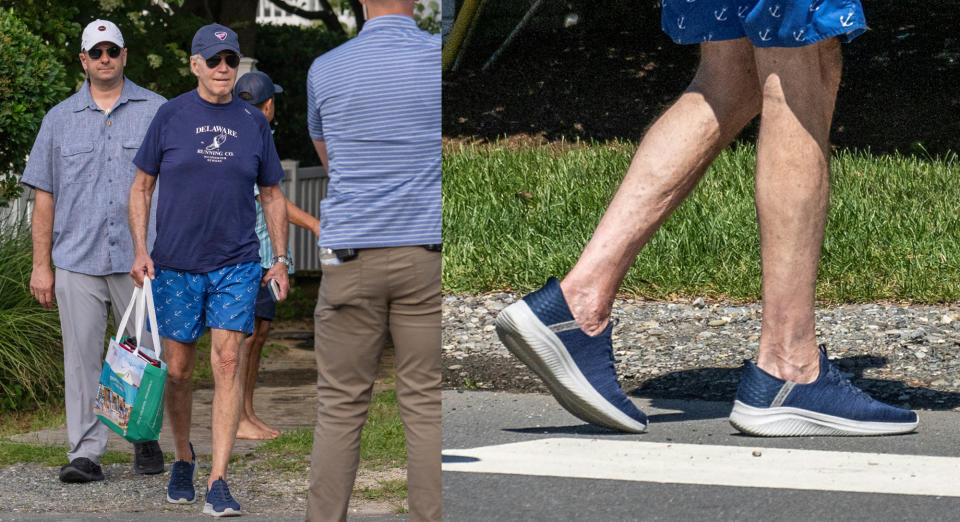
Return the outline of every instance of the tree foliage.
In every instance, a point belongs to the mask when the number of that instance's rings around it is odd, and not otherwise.
[[[113,21],[122,32],[129,59],[124,73],[138,84],[167,97],[175,96],[195,86],[195,80],[189,70],[188,60],[191,41],[196,29],[209,22],[201,17],[177,11],[179,2],[168,2],[173,8],[166,7],[150,0],[0,0],[0,6],[15,5],[14,13],[56,53],[60,62],[67,70],[66,85],[74,90],[83,82],[84,74],[78,58],[81,45],[81,33],[87,23],[99,18]]]
[[[48,108],[60,100],[68,90],[63,84],[64,70],[54,50],[45,45],[41,38],[31,33],[26,25],[9,10],[0,9],[0,207],[5,207],[9,201],[18,197],[21,190],[17,176],[11,173],[21,173],[37,130]]]
[[[302,165],[314,165],[319,163],[307,130],[306,111],[306,77],[310,66],[315,58],[346,41],[346,35],[332,33],[322,26],[299,26],[264,24],[259,26],[261,42],[269,42],[269,45],[261,45],[258,54],[257,69],[267,73],[275,83],[283,87],[284,91],[275,97],[276,106],[275,141],[280,157],[298,159]]]

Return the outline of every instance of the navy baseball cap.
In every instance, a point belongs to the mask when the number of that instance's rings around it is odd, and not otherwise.
[[[238,36],[234,31],[227,27],[220,24],[210,24],[200,28],[195,34],[192,42],[191,53],[193,55],[200,54],[204,59],[208,59],[221,51],[227,50],[232,51],[240,55]]]
[[[237,80],[234,90],[235,94],[248,93],[253,97],[248,102],[254,105],[258,105],[264,102],[270,98],[276,93],[284,92],[282,87],[273,83],[270,77],[266,74],[260,71],[253,71],[245,74]]]

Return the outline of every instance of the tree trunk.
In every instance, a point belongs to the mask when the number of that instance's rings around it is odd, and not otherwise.
[[[321,20],[329,31],[345,36],[346,33],[328,0],[320,0],[321,9],[316,11],[310,11],[292,5],[283,0],[270,0],[273,4],[289,13],[300,16],[309,20]]]

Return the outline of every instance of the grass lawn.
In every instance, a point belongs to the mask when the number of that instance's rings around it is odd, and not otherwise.
[[[573,265],[625,173],[635,149],[632,143],[612,142],[521,147],[487,146],[446,146],[443,155],[443,284],[445,292],[529,291],[542,285],[549,275],[563,276]],[[883,300],[946,302],[960,300],[960,242],[952,240],[960,226],[960,163],[954,153],[945,159],[839,151],[832,160],[831,201],[816,296],[825,302],[857,302]],[[623,281],[623,294],[662,299],[683,296],[705,296],[749,300],[760,298],[759,240],[753,199],[755,147],[741,143],[723,152],[688,199],[678,208],[643,251]]]
[[[360,457],[360,469],[379,471],[405,467],[406,462],[405,439],[402,422],[399,415],[395,390],[385,390],[373,396],[361,438]],[[248,463],[257,468],[303,475],[310,462],[313,440],[313,429],[299,429],[282,434],[279,438],[263,443],[252,455],[236,457],[232,460]],[[402,502],[407,496],[406,480],[377,480],[377,485],[358,488],[353,494],[363,499]]]
[[[405,439],[403,428],[398,409],[396,391],[391,389],[375,394],[372,398],[367,420],[362,433],[360,453],[360,466],[369,469],[383,469],[404,466],[406,462]],[[264,457],[281,459],[289,457],[299,461],[305,456],[309,458],[313,442],[313,429],[300,429],[285,433],[276,439],[265,442],[257,450],[258,459]]]

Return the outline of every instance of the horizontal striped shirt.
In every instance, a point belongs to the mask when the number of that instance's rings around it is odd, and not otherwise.
[[[412,18],[400,15],[374,17],[366,23],[358,36],[316,59],[310,68],[307,81],[308,99],[308,126],[312,139],[326,142],[330,180],[326,198],[321,202],[319,246],[333,248],[360,248],[416,245],[441,243],[441,37],[420,30]]]

